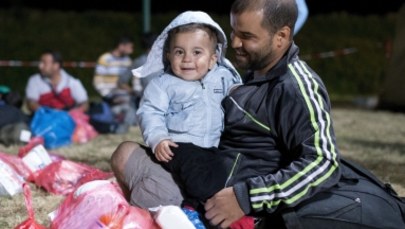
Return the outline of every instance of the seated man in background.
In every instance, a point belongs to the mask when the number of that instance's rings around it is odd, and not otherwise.
[[[124,73],[120,75],[119,82],[119,87],[123,88],[127,87],[129,91],[130,89],[135,96],[137,107],[143,94],[143,92],[149,82],[153,77],[145,77],[141,78],[132,76],[132,70],[137,68],[143,65],[146,61],[151,48],[153,44],[157,37],[157,34],[151,32],[147,32],[142,34],[141,40],[140,44],[143,52],[133,60],[132,64]],[[128,85],[132,80],[132,88]]]
[[[122,123],[121,129],[117,132],[125,132],[128,130],[129,126],[135,123],[135,105],[134,101],[131,97],[131,87],[125,86],[119,84],[119,76],[125,72],[131,65],[132,61],[129,55],[133,53],[133,40],[127,36],[123,36],[118,39],[113,49],[101,55],[98,59],[93,80],[93,85],[104,101],[108,103],[114,115],[117,122]]]
[[[39,73],[32,75],[29,79],[26,88],[27,107],[31,112],[35,112],[40,106],[45,106],[56,109],[67,110],[78,107],[84,111],[87,111],[88,107],[88,96],[86,91],[80,80],[75,78],[67,73],[63,68],[63,62],[61,54],[58,52],[49,50],[43,52],[41,55],[39,65]]]

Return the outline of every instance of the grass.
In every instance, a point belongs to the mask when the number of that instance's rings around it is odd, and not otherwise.
[[[363,110],[339,108],[333,108],[332,115],[338,144],[341,154],[361,164],[370,170],[385,182],[391,183],[395,189],[401,196],[405,196],[405,114],[376,111]],[[111,154],[120,142],[129,140],[136,141],[142,141],[138,127],[133,127],[128,134],[120,135],[101,135],[89,143],[78,145],[73,145],[51,151],[53,152],[62,155],[71,160],[85,163],[96,167],[106,171],[110,171],[109,160]],[[28,218],[22,193],[11,197],[0,197],[0,228],[13,228]],[[31,184],[36,221],[45,226],[49,226],[50,222],[47,215],[55,209],[63,199],[63,196],[52,195]],[[0,151],[12,154],[16,154],[18,150],[18,146],[6,147],[0,145]]]

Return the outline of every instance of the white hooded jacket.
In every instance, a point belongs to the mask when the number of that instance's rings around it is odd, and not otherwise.
[[[224,56],[226,48],[227,42],[225,34],[217,23],[213,21],[209,15],[200,11],[187,11],[176,17],[163,31],[154,43],[145,63],[142,67],[133,70],[133,74],[138,77],[145,77],[149,75],[158,75],[146,86],[140,106],[137,112],[138,122],[142,131],[145,143],[155,151],[155,148],[162,140],[169,139],[175,142],[190,142],[203,147],[212,147],[218,145],[221,133],[223,129],[223,120],[224,116],[221,104],[222,99],[225,97],[230,87],[241,83],[241,79],[232,65]],[[192,23],[201,23],[209,25],[217,31],[218,41],[217,51],[218,57],[217,64],[199,81],[187,81],[173,75],[169,72],[164,72],[166,68],[163,61],[164,55],[164,45],[169,31],[176,27]]]

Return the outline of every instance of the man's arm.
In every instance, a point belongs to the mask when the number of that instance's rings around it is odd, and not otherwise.
[[[75,79],[72,82],[71,88],[72,96],[75,102],[75,108],[80,108],[82,111],[86,112],[87,111],[89,107],[88,96],[87,92],[83,85],[79,79]]]
[[[33,114],[40,106],[38,102],[30,99],[25,100],[27,101],[27,107]]]

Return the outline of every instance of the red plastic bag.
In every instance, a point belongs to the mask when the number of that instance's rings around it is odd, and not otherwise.
[[[109,172],[104,172],[98,169],[85,164],[83,164],[67,160],[63,160],[59,161],[53,162],[41,170],[37,173],[34,179],[34,183],[51,193],[65,195],[73,191],[77,187],[89,181],[96,180],[100,180],[107,179],[113,176],[113,173]]]
[[[51,229],[90,228],[103,228],[114,229],[118,228],[145,229],[156,229],[158,228],[149,212],[146,210],[130,206],[124,198],[121,190],[115,182],[104,180],[96,180],[84,184],[68,195],[55,212],[55,216],[51,224]]]
[[[26,183],[23,184],[23,189],[24,193],[25,203],[29,217],[29,218],[20,224],[15,227],[15,229],[45,229],[47,228],[39,224],[35,221],[34,212],[32,206],[32,200],[31,191],[29,185]]]
[[[107,229],[121,229],[123,228],[140,229],[146,228],[151,229],[158,229],[160,228],[154,221],[151,215],[147,210],[125,204],[119,204],[117,208],[112,212],[105,215],[100,216],[97,222],[100,228]]]
[[[23,157],[33,148],[36,146],[41,144],[42,146],[44,143],[44,139],[42,137],[39,136],[31,138],[29,142],[25,145],[19,148],[18,155],[18,157],[22,158]]]
[[[14,169],[15,172],[19,175],[25,179],[27,179],[28,178],[30,174],[30,170],[29,169],[23,162],[20,158],[14,155],[3,153],[0,152],[0,159]]]
[[[11,166],[0,159],[0,196],[12,196],[18,193],[22,192],[22,186],[24,182],[24,180]]]
[[[34,182],[39,170],[53,162],[54,162],[66,159],[62,156],[57,154],[51,153],[46,150],[43,145],[44,140],[40,137],[35,137],[30,140],[25,146],[19,148],[18,159],[14,159],[14,162],[17,163],[21,161],[22,166],[16,170],[24,172],[23,176],[27,181]],[[15,164],[18,165],[20,164]],[[26,170],[21,170],[24,169]]]
[[[71,116],[76,124],[76,126],[74,132],[72,136],[72,141],[75,143],[85,143],[98,136],[98,133],[89,122],[89,116],[84,113],[81,109],[77,108],[69,111],[70,116]]]

